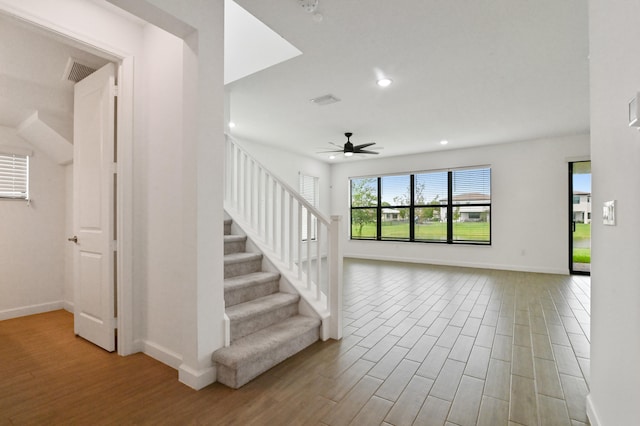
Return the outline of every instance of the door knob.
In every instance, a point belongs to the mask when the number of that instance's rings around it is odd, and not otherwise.
[[[72,242],[77,244],[78,243],[78,239],[77,236],[72,236],[74,237],[68,238],[68,241]]]

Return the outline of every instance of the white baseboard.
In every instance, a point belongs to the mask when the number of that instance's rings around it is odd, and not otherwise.
[[[586,406],[587,416],[591,425],[594,426],[601,426],[601,423],[595,411],[595,407],[593,406],[593,402],[590,393],[586,398]]]
[[[213,366],[198,370],[195,370],[184,364],[179,367],[179,381],[184,384],[196,390],[199,390],[213,383],[217,380],[217,369]]]
[[[162,346],[152,342],[146,340],[142,342],[142,352],[151,357],[175,369],[179,369],[182,363],[182,359],[181,355],[173,352]]]
[[[74,308],[75,310],[74,303],[75,302],[65,300],[64,303],[63,309],[71,313],[74,313]]]
[[[518,265],[490,264],[455,261],[445,261],[428,259],[408,258],[403,258],[391,256],[366,255],[350,254],[344,254],[344,258],[349,258],[367,260],[374,260],[396,262],[415,263],[420,264],[459,267],[483,269],[500,270],[523,272],[542,273],[568,275],[569,273],[568,269],[546,268],[534,267]]]
[[[56,302],[51,302],[40,304],[21,307],[4,310],[0,311],[0,320],[4,320],[37,314],[47,312],[63,309],[64,307],[64,301],[54,301]]]

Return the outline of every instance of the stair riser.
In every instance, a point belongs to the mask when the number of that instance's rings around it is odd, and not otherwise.
[[[231,235],[231,223],[225,223],[224,226],[224,235]]]
[[[231,342],[291,317],[298,314],[298,302],[284,306],[269,312],[259,313],[249,318],[246,318],[241,321],[236,321],[232,320],[230,325],[231,335]]]
[[[246,244],[245,241],[234,241],[232,242],[225,242],[224,247],[224,253],[225,255],[234,253],[238,253],[245,252],[245,248]]]
[[[229,291],[225,291],[225,306],[228,307],[253,300],[262,297],[275,293],[279,290],[279,282],[276,278],[275,280],[263,283],[258,283],[248,287],[236,290]]]
[[[251,273],[260,271],[262,262],[259,258],[258,260],[253,260],[225,265],[224,274],[224,278],[229,278],[241,275],[245,275]]]
[[[229,387],[236,389],[244,385],[254,378],[276,365],[314,343],[319,339],[319,327],[315,327],[304,334],[280,346],[274,350],[264,354],[258,359],[253,359],[239,365],[237,369],[232,369],[220,363],[217,363],[217,381]]]

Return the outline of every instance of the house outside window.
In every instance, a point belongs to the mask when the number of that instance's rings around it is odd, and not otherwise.
[[[586,192],[578,191],[574,191],[573,197],[573,221],[578,223],[591,224],[591,194]]]
[[[491,244],[491,202],[490,167],[479,167],[376,177],[351,178],[351,239],[356,240],[364,239],[421,242],[432,242],[482,244]]]

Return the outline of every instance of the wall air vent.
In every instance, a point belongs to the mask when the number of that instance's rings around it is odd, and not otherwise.
[[[67,65],[63,76],[63,80],[67,80],[76,83],[82,80],[92,73],[96,71],[96,69],[88,65],[84,64],[80,62],[76,59],[70,57],[67,63]]]
[[[323,106],[335,103],[340,101],[340,99],[331,94],[327,94],[327,95],[322,96],[311,99],[309,100],[313,103],[320,106]]]

